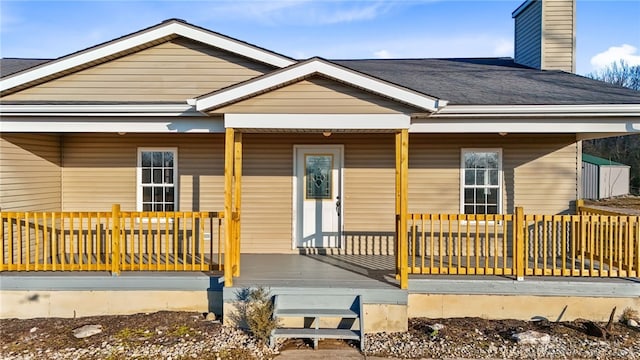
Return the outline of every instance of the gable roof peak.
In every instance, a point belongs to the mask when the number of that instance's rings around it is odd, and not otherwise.
[[[447,102],[431,96],[355,70],[319,57],[313,57],[289,66],[211,93],[203,95],[195,99],[195,106],[198,111],[209,111],[286,85],[315,75],[321,75],[373,93],[387,97],[406,104],[432,112],[446,106]]]
[[[25,88],[35,83],[41,82],[45,79],[50,79],[59,74],[67,73],[75,69],[105,61],[105,59],[134,51],[150,44],[166,41],[176,37],[182,37],[224,50],[260,62],[280,68],[288,66],[297,62],[291,58],[265,49],[186,22],[180,19],[168,19],[158,24],[131,34],[79,51],[35,67],[4,77],[0,81],[0,91],[4,92],[8,90]]]

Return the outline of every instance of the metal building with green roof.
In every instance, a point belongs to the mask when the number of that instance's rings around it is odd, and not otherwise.
[[[610,160],[582,153],[582,198],[589,199],[600,199],[629,194],[630,166]]]

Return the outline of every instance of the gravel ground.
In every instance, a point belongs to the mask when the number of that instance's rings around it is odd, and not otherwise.
[[[240,330],[222,326],[218,321],[206,320],[202,314],[186,312],[160,312],[125,316],[107,316],[70,319],[49,318],[43,319],[0,319],[0,359],[239,359],[272,359],[283,349],[310,349],[308,342],[300,340],[290,340],[280,344],[279,349],[273,350],[261,344]],[[616,322],[606,339],[587,335],[585,321],[554,323],[539,323],[511,320],[488,320],[476,318],[452,319],[411,319],[407,333],[366,335],[366,355],[387,356],[401,358],[441,358],[574,359],[640,359],[640,330]],[[511,339],[512,334],[532,330],[551,335],[548,344],[522,345]],[[73,330],[84,325],[102,325],[102,333],[82,339],[73,337]],[[328,341],[320,343],[320,348],[358,347],[357,342]],[[432,330],[436,323],[444,326],[438,331]]]

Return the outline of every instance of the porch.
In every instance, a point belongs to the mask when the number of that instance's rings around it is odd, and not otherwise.
[[[225,286],[296,284],[311,282],[326,287],[362,283],[363,288],[382,286],[409,289],[410,275],[495,275],[521,280],[528,276],[637,278],[640,265],[640,216],[605,214],[578,204],[579,215],[530,215],[517,208],[516,214],[488,215],[441,214],[408,214],[406,223],[398,223],[398,229],[408,229],[394,236],[398,251],[390,255],[374,255],[366,250],[358,252],[359,247],[328,249],[299,249],[302,255],[283,257],[265,254],[257,261],[244,259],[259,255],[241,254],[238,220],[233,218],[226,227],[223,212],[121,212],[118,205],[113,206],[112,212],[54,212],[48,213],[0,212],[3,255],[0,259],[0,271],[108,271],[116,275],[123,271],[217,271],[225,275]]]
[[[580,317],[606,320],[612,307],[638,306],[640,288],[638,278],[615,278],[532,276],[521,282],[510,276],[486,275],[409,275],[408,289],[401,289],[395,275],[395,256],[376,255],[265,254],[242,254],[241,259],[243,266],[242,276],[235,278],[233,287],[225,287],[222,271],[124,271],[117,277],[106,271],[40,271],[36,272],[6,271],[0,274],[2,289],[2,317],[54,316],[59,317],[100,315],[107,311],[111,313],[129,313],[168,310],[188,310],[228,315],[241,290],[251,287],[265,287],[273,294],[286,294],[361,295],[365,306],[367,327],[371,331],[389,329],[390,324],[402,325],[402,319],[424,316],[436,318],[443,317],[483,316],[489,318],[511,318],[530,319],[533,314],[555,319],[565,310],[564,319]]]

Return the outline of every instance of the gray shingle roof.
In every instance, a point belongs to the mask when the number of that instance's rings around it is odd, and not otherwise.
[[[538,70],[516,64],[512,59],[502,58],[453,58],[449,59],[380,59],[358,60],[330,60],[335,63],[372,76],[448,101],[452,105],[533,105],[640,104],[640,92],[616,86],[577,75],[560,71]],[[0,76],[6,76],[45,63],[49,59],[36,59],[4,58],[0,61]]]
[[[2,58],[0,61],[0,77],[4,77],[41,64],[50,61],[50,59],[37,59],[15,58]]]
[[[452,59],[383,59],[361,60],[332,60],[332,62],[435,97],[456,105],[545,105],[624,104],[629,103],[640,104],[640,92],[598,81],[577,75],[560,71],[539,70],[519,65],[506,58],[484,58],[478,59],[468,58]]]

